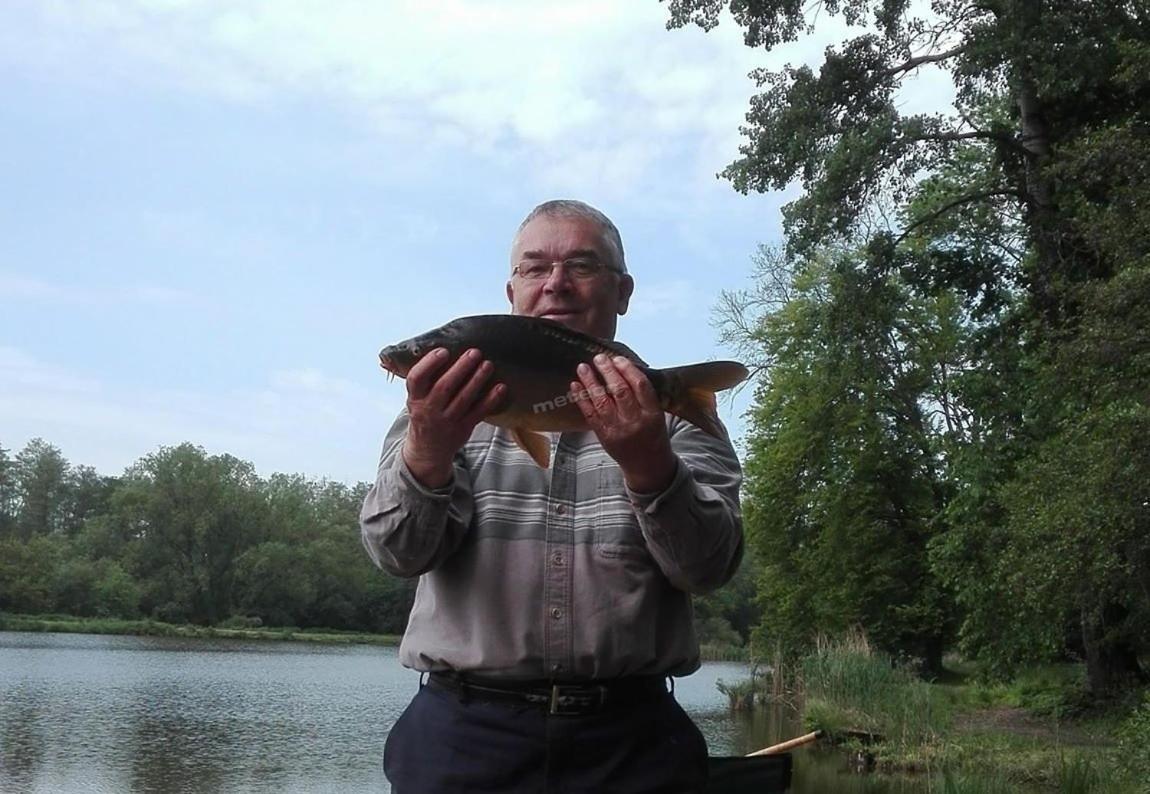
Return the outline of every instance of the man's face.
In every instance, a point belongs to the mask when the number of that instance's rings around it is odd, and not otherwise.
[[[612,251],[596,222],[584,218],[540,215],[525,226],[515,240],[511,254],[511,267],[535,261],[560,262],[575,258],[594,257],[607,266],[591,278],[577,278],[566,267],[556,266],[547,278],[531,280],[514,273],[505,288],[514,314],[550,318],[576,330],[606,339],[614,339],[617,316],[625,314],[634,285],[631,276],[606,269],[613,266]]]

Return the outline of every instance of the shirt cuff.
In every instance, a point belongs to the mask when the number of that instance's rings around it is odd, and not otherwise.
[[[689,472],[680,459],[676,455],[676,467],[674,475],[668,486],[660,492],[650,493],[635,492],[624,484],[628,496],[633,505],[648,514],[655,514],[663,503],[673,498],[676,493],[686,487],[690,478]]]
[[[398,462],[400,478],[409,486],[421,495],[434,500],[442,500],[450,497],[455,485],[456,479],[454,466],[449,480],[444,486],[432,489],[420,483],[411,471],[400,453]]]

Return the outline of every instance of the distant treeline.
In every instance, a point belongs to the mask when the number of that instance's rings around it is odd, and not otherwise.
[[[366,559],[359,542],[357,515],[367,484],[353,486],[278,473],[262,480],[250,464],[229,455],[210,455],[191,443],[161,450],[140,459],[120,477],[102,476],[89,466],[70,464],[56,447],[36,438],[12,459],[0,446],[0,610],[22,613],[49,613],[125,618],[148,617],[175,623],[215,624],[237,614],[269,625],[330,628],[390,633],[402,632],[415,584],[384,575]]]
[[[13,457],[0,445],[0,611],[25,614],[57,613],[88,617],[149,618],[174,623],[216,625],[226,621],[248,625],[314,627],[393,634],[402,632],[413,600],[415,581],[391,577],[372,566],[359,541],[358,512],[369,483],[353,485],[283,474],[260,478],[251,464],[227,454],[211,455],[191,443],[161,449],[138,460],[119,477],[101,475],[89,466],[71,464],[57,447],[35,438]],[[751,631],[753,575],[747,572],[730,588],[696,603],[701,640],[714,646],[742,646]]]

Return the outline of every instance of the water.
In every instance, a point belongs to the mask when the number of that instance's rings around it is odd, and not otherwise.
[[[189,792],[377,792],[389,790],[380,767],[386,732],[415,692],[419,677],[399,665],[394,647],[0,632],[0,791],[60,793]],[[676,696],[705,732],[712,755],[741,754],[773,742],[784,728],[767,720],[731,716],[724,695],[714,686],[719,678],[732,682],[748,676],[745,664],[708,663],[695,675],[676,681]]]

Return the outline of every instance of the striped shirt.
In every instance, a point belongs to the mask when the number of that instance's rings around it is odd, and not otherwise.
[[[455,458],[453,478],[444,488],[431,490],[417,482],[402,460],[401,449],[409,421],[404,411],[385,438],[377,479],[365,498],[360,518],[363,543],[375,564],[396,576],[421,577],[399,655],[403,665],[422,671],[454,671],[519,679],[583,680],[638,675],[687,675],[699,667],[699,648],[693,627],[690,594],[707,592],[729,581],[742,558],[743,540],[738,496],[742,470],[729,440],[715,438],[682,420],[667,414],[668,432],[679,463],[672,483],[660,494],[640,494],[627,489],[618,466],[589,431],[553,435],[551,468],[540,468],[514,443],[508,430],[481,422]]]

